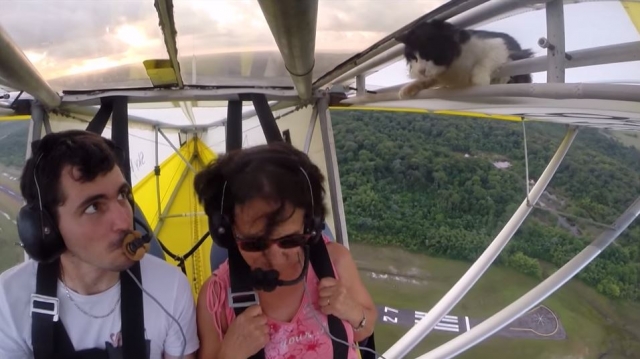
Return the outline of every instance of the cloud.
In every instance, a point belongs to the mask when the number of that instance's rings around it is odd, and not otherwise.
[[[42,75],[48,80],[108,68],[133,64],[135,69],[143,72],[142,60],[156,58],[168,58],[153,1],[99,0],[41,0],[17,1],[3,2],[0,14],[0,23],[31,60]],[[277,46],[256,0],[181,0],[174,2],[175,21],[178,33],[178,48],[180,57],[198,57],[207,54],[240,51],[247,52],[265,50],[277,51]],[[441,5],[446,0],[404,0],[395,2],[378,0],[319,0],[316,42],[316,52],[344,52],[344,57],[333,57],[333,61],[346,58],[350,55],[360,51],[409,22]],[[323,66],[329,68],[339,63]]]

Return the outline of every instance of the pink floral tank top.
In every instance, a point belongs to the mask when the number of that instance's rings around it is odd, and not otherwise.
[[[307,288],[297,312],[290,322],[282,322],[268,317],[268,321],[270,341],[265,347],[265,359],[274,359],[281,358],[290,359],[299,358],[310,359],[331,358],[333,354],[332,340],[324,331],[323,327],[328,330],[327,317],[319,310],[318,297],[318,285],[319,281],[310,264],[307,277]],[[235,318],[235,312],[228,304],[227,291],[230,285],[228,261],[225,261],[214,273],[214,278],[209,283],[207,290],[207,307],[213,318],[214,323],[222,339],[221,312],[225,312],[227,328]],[[348,359],[358,359],[359,356],[354,346],[354,332],[350,324],[343,321],[347,330],[348,341],[351,345],[348,353]],[[213,297],[214,289],[219,293],[218,298]],[[318,322],[322,322],[323,328]],[[336,345],[345,345],[340,343]]]

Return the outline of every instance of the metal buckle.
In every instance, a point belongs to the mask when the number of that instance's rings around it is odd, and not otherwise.
[[[31,304],[30,317],[34,312],[38,313],[51,315],[53,317],[53,321],[56,322],[59,320],[59,299],[55,297],[44,296],[37,294],[31,294]],[[50,309],[36,308],[35,306],[35,302],[39,302],[43,303],[52,304],[54,309]]]
[[[248,307],[254,305],[259,304],[259,298],[256,292],[252,291],[232,293],[230,288],[227,290],[228,294],[228,300],[230,308],[239,308]]]

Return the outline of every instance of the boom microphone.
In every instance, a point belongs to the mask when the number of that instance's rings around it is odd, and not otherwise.
[[[292,280],[281,280],[279,277],[279,271],[272,269],[265,270],[261,268],[256,268],[251,271],[252,287],[257,290],[262,290],[266,292],[270,292],[274,290],[279,286],[291,286],[301,281],[306,276],[310,260],[309,255],[309,245],[303,245],[304,253],[304,262],[302,270],[299,276]]]
[[[148,250],[149,250],[151,237],[147,234],[143,235],[137,231],[132,231],[124,238],[123,245],[123,250],[125,254],[128,258],[132,260],[137,261],[141,260]]]

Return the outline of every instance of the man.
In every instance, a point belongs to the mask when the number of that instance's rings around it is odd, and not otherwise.
[[[121,156],[113,142],[91,132],[72,130],[48,135],[32,144],[33,154],[24,167],[21,179],[21,192],[27,204],[21,212],[18,223],[21,240],[27,253],[41,261],[29,260],[10,269],[0,275],[0,358],[39,358],[46,351],[51,358],[82,358],[131,359],[132,347],[147,352],[137,358],[160,359],[179,358],[184,350],[184,358],[194,358],[199,345],[196,329],[194,301],[188,281],[182,272],[159,258],[146,254],[139,262],[124,253],[124,239],[133,231],[133,217],[131,189],[123,174]],[[47,278],[54,294],[44,299],[32,295],[46,286]],[[37,309],[52,309],[54,301],[58,303],[59,321],[51,314],[44,314]],[[53,245],[51,235],[59,235],[60,246]],[[144,289],[144,294],[132,278],[136,277]],[[47,215],[53,225],[46,226]]]

